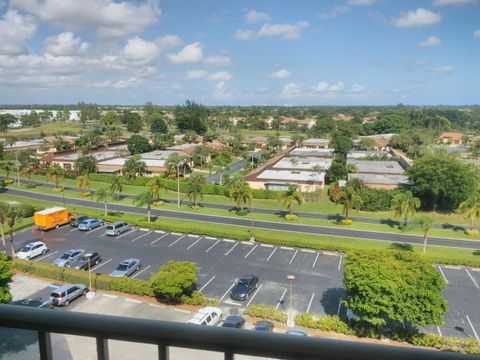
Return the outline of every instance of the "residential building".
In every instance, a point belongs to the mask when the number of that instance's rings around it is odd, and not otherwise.
[[[442,144],[455,145],[462,145],[464,142],[464,133],[460,132],[444,132],[438,137],[438,142]]]
[[[301,147],[297,147],[291,151],[289,155],[291,156],[306,157],[320,157],[333,158],[334,154],[334,149],[332,148],[313,148]]]
[[[311,138],[302,141],[302,147],[307,148],[313,149],[317,149],[328,148],[330,141],[329,139],[321,138]]]

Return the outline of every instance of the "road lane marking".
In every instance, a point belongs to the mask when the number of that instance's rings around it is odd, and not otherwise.
[[[203,238],[201,236],[200,238],[196,240],[196,241],[186,248],[186,250],[188,250],[194,246],[196,244]]]
[[[225,293],[223,294],[219,301],[221,302],[234,286],[238,280],[239,279],[235,279],[235,280]]]
[[[164,233],[164,235],[163,235],[150,243],[150,245],[152,245],[163,238],[168,235],[168,233]]]
[[[233,246],[232,248],[227,251],[224,255],[226,256],[230,254],[239,243],[238,240]]]
[[[39,261],[44,259],[48,257],[57,253],[59,252],[57,251],[53,251],[55,252],[48,253],[48,254],[41,257],[35,260]]]
[[[181,236],[169,245],[167,246],[169,247],[173,246],[175,244],[187,235],[183,235]]]
[[[479,340],[479,338],[474,327],[473,328],[473,324],[472,324],[468,315],[466,315],[466,318],[473,332],[476,339]]]
[[[441,336],[443,336],[439,326],[436,326],[437,330],[439,334],[439,336],[443,337]]]
[[[259,245],[255,245],[244,257],[245,258],[247,258],[258,246]]]
[[[298,252],[298,248],[293,255],[289,263],[290,265],[292,263],[294,259]]]
[[[342,256],[341,254],[338,266],[337,271],[340,271],[341,266],[343,258],[343,254]]]
[[[135,278],[151,267],[151,265],[150,265],[146,267],[142,269],[142,270],[138,272],[133,276],[131,277],[134,278]]]
[[[308,304],[306,312],[308,313],[310,310],[315,294],[316,293],[312,293],[312,295]]]
[[[117,239],[119,239],[136,231],[136,229],[132,229],[131,231],[126,232],[123,234],[119,236],[117,236]]]
[[[110,262],[111,261],[113,260],[111,259],[108,260],[103,262],[102,262],[99,264],[90,269],[90,273],[91,272],[94,270],[95,270],[100,267]]]
[[[284,289],[284,291],[281,296],[279,300],[277,301],[276,310],[278,310],[278,309],[281,304],[283,305],[283,303],[282,302],[285,295],[287,291],[287,289]]]
[[[260,285],[257,289],[256,291],[252,296],[246,305],[248,307],[258,293],[261,288],[263,285],[264,284],[260,284]]]
[[[448,281],[441,267],[442,266],[438,266],[438,268],[446,284],[448,284]]]
[[[152,233],[151,231],[146,233],[142,235],[141,235],[136,238],[135,238],[130,241],[134,242],[140,239],[141,238],[142,238]]]
[[[209,283],[213,281],[214,280],[216,276],[214,276],[198,290],[201,291],[199,292],[203,291],[205,287],[209,285]]]
[[[312,266],[312,268],[314,268],[319,257],[319,254],[321,253],[317,252],[317,254],[315,258],[314,262]]]
[[[340,297],[338,306],[337,311],[337,316],[339,316],[342,303],[342,298]]]
[[[266,261],[268,262],[273,255],[276,251],[278,248],[277,247],[275,248],[274,249],[269,256]]]
[[[214,244],[205,251],[205,253],[209,252],[212,248],[216,246],[221,240],[217,240]]]
[[[465,269],[466,272],[470,278],[473,282],[477,289],[478,287],[479,289],[479,286],[468,270],[469,269]]]

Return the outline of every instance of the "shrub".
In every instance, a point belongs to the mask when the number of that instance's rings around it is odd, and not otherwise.
[[[350,219],[343,219],[340,221],[340,225],[352,225],[353,223],[354,222]]]
[[[4,185],[7,185],[15,183],[13,182],[15,181],[11,179],[8,179],[4,180]]]
[[[394,191],[382,189],[361,188],[359,191],[359,194],[363,202],[360,210],[367,211],[386,211],[390,210],[391,206],[391,202],[393,197],[398,191]]]
[[[298,216],[294,214],[287,214],[284,216],[285,220],[290,221],[294,221],[298,219]]]
[[[475,236],[479,234],[479,231],[476,229],[467,229],[465,230],[465,234],[466,234],[470,236]]]
[[[274,305],[262,304],[255,304],[245,308],[244,313],[246,315],[279,322],[283,323],[287,323],[287,316],[286,312],[277,310]]]
[[[239,210],[235,213],[239,216],[245,216],[249,214],[249,210],[245,209],[241,209]]]
[[[192,205],[189,207],[193,210],[198,210],[202,207],[200,206],[196,205],[198,206]]]
[[[438,335],[434,334],[416,334],[410,338],[409,342],[417,346],[432,347],[441,350],[445,351],[449,351],[462,352],[470,354],[479,354],[480,350],[479,348],[480,344],[478,340],[472,339],[466,339],[446,337],[442,337]]]
[[[197,306],[197,305],[201,306],[205,306],[209,305],[209,301],[208,297],[204,294],[198,291],[193,291],[191,295],[188,296],[186,295],[181,296],[181,302],[185,304],[193,305]]]
[[[89,197],[91,196],[91,192],[85,191],[87,192],[82,192],[81,195],[83,197]]]
[[[132,294],[141,295],[154,296],[152,289],[150,285],[147,281],[142,280],[133,278],[122,277],[120,278],[112,278],[110,286],[110,290],[113,290]]]
[[[153,202],[152,204],[153,206],[160,207],[165,205],[165,202],[160,200],[160,201]]]
[[[29,189],[34,188],[36,188],[37,185],[32,183],[28,183],[24,186]]]
[[[173,261],[171,260],[160,267],[159,271],[150,278],[150,283],[154,294],[157,299],[165,301],[169,303],[180,303],[184,296],[191,297],[197,283],[197,278],[196,273],[198,268],[194,262],[180,261]]]
[[[29,218],[33,216],[35,211],[35,209],[32,205],[23,203],[22,204],[16,205],[15,208],[22,218]]]
[[[63,191],[63,188],[54,188],[51,190],[55,193],[59,193]]]
[[[328,316],[322,317],[315,319],[312,314],[308,313],[299,313],[295,318],[295,324],[300,326],[317,329],[324,331],[330,331],[339,333],[347,335],[352,335],[354,332],[347,323],[337,316]]]

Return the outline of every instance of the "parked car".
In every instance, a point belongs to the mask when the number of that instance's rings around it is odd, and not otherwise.
[[[252,292],[257,288],[259,279],[257,275],[246,275],[239,279],[230,292],[230,299],[235,300],[241,301],[246,300],[249,296],[251,292]]]
[[[110,273],[110,276],[119,277],[126,277],[132,275],[134,272],[139,270],[141,266],[140,260],[135,258],[131,258],[125,260],[120,263],[119,264],[114,271]]]
[[[233,328],[243,328],[245,324],[245,319],[241,316],[232,315],[226,317],[222,325],[222,327]]]
[[[68,284],[57,288],[52,291],[50,295],[50,304],[53,306],[68,306],[71,301],[83,295],[86,295],[89,290],[85,285],[81,284]]]
[[[274,326],[275,325],[271,322],[266,320],[261,320],[263,321],[258,321],[255,325],[254,330],[259,331],[269,332],[273,332]]]
[[[20,248],[16,253],[16,258],[24,260],[28,260],[38,256],[47,253],[48,249],[44,242],[37,241],[39,242],[35,242],[29,243]]]
[[[94,266],[99,264],[102,260],[100,256],[97,252],[89,251],[87,252],[86,252],[81,256],[77,259],[67,264],[67,267],[73,268],[75,269],[86,270]]]
[[[81,249],[72,249],[65,252],[59,257],[55,260],[53,264],[58,266],[61,267],[66,267],[69,263],[74,261],[76,260],[85,253],[85,250]]]
[[[74,217],[70,222],[70,226],[73,227],[78,227],[79,224],[84,221],[90,218],[87,217],[89,216],[82,215],[81,215]]]
[[[83,231],[89,231],[93,229],[97,228],[103,225],[104,223],[104,221],[100,219],[89,218],[89,219],[82,221],[78,226],[78,230]]]
[[[286,334],[290,335],[301,336],[308,336],[307,332],[304,329],[300,328],[289,328]]]
[[[221,320],[223,316],[222,309],[215,307],[206,307],[199,310],[187,323],[190,324],[201,325],[212,326],[216,326]]]
[[[125,222],[119,221],[114,223],[113,223],[106,226],[105,234],[111,236],[115,236],[132,229],[132,226]]]

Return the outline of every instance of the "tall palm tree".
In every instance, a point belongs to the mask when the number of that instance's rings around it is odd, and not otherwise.
[[[300,207],[303,202],[303,197],[301,193],[298,189],[298,186],[293,184],[289,184],[288,189],[280,195],[280,200],[282,200],[284,206],[286,206],[290,214],[292,213],[292,209],[293,205],[296,202]]]
[[[428,233],[432,227],[434,222],[434,219],[430,217],[426,216],[422,216],[418,217],[418,223],[423,232],[424,241],[423,248],[423,253],[427,253],[426,252]]]
[[[108,211],[107,207],[108,197],[108,192],[106,188],[102,187],[102,188],[97,189],[93,195],[94,195],[96,203],[97,202],[102,202],[104,205],[104,215],[106,218]]]
[[[234,201],[238,210],[243,210],[245,204],[248,204],[250,206],[253,199],[253,194],[251,189],[248,183],[245,180],[241,179],[238,181],[233,183],[229,190],[229,195]]]
[[[198,206],[197,199],[197,197],[203,198],[202,187],[203,184],[206,184],[206,179],[204,175],[202,174],[197,173],[191,175],[188,181],[188,195],[191,200],[193,199],[194,205],[196,207]]]
[[[55,187],[58,188],[59,183],[64,177],[64,172],[63,168],[59,165],[55,164],[50,167],[50,168],[46,174],[46,181],[51,181],[52,179],[55,184]]]
[[[147,182],[146,186],[152,194],[152,195],[157,202],[159,199],[161,190],[165,188],[165,186],[161,178],[162,177],[156,176]]]
[[[123,185],[122,185],[120,176],[116,175],[113,175],[111,179],[110,191],[111,191],[115,198],[119,199],[120,197],[120,195],[123,189]]]
[[[416,213],[416,210],[420,207],[421,203],[420,198],[414,197],[411,191],[407,191],[405,192],[399,193],[393,197],[391,206],[393,211],[395,212],[395,218],[399,219],[404,218],[404,224],[406,227],[409,217],[414,217]]]
[[[459,210],[470,223],[470,229],[473,229],[474,225],[474,220],[480,217],[480,187],[476,192],[459,205]]]
[[[172,153],[168,158],[166,162],[167,173],[171,176],[172,172],[176,175],[177,183],[177,207],[180,207],[180,184],[179,180],[180,174],[180,167],[185,164],[185,159],[176,153]]]
[[[90,184],[90,180],[87,172],[86,174],[82,175],[77,178],[77,186],[80,190],[85,191],[89,188]]]
[[[22,221],[22,217],[15,207],[10,207],[9,211],[7,213],[6,222],[6,226],[7,224],[10,240],[10,245],[12,258],[15,257],[15,253],[13,241],[14,227],[17,222],[21,222]]]
[[[32,173],[35,169],[35,165],[31,162],[30,162],[26,164],[20,169],[20,175],[25,176],[27,176],[30,184],[31,184],[31,177]]]
[[[151,220],[151,207],[154,200],[153,193],[152,195],[151,191],[147,190],[139,194],[134,198],[133,202],[136,207],[142,207],[146,205],[147,207],[147,219],[149,223]]]
[[[8,214],[10,210],[10,206],[9,204],[4,202],[0,202],[0,232],[2,240],[3,247],[5,252],[6,252],[6,246],[4,230],[4,226],[7,222]]]
[[[10,175],[10,173],[13,169],[11,165],[9,163],[5,163],[4,167],[6,174],[6,178],[9,179]]]
[[[355,209],[359,210],[363,204],[363,200],[359,194],[353,186],[346,186],[343,190],[339,192],[338,197],[338,202],[343,204],[342,212],[346,219],[348,219],[350,210]]]

